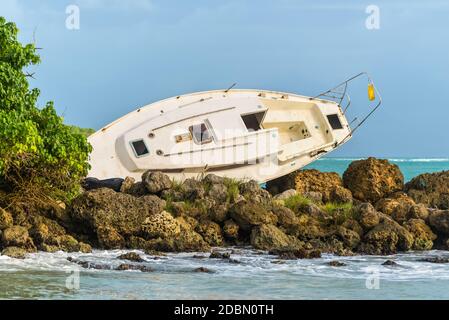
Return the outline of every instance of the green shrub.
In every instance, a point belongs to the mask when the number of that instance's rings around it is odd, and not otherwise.
[[[40,91],[35,88],[30,90],[28,81],[29,75],[23,69],[39,63],[40,59],[33,44],[22,45],[17,39],[18,30],[15,24],[0,17],[0,188],[7,192],[9,198],[3,201],[19,200],[28,202],[38,199],[50,198],[64,200],[68,199],[78,191],[80,179],[87,174],[89,167],[87,162],[91,147],[83,134],[75,132],[70,126],[64,125],[62,118],[57,115],[52,102],[48,102],[41,110],[37,106],[37,101]]]

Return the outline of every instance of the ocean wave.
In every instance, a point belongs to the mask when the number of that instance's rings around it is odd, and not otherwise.
[[[394,162],[449,162],[449,158],[422,158],[408,159],[398,158],[394,158],[392,159],[388,159],[389,161]]]
[[[193,258],[194,255],[208,256],[204,253],[170,253],[157,259],[140,251],[136,251],[144,260],[143,264],[155,271],[150,273],[143,273],[136,271],[120,271],[83,269],[67,260],[68,255],[83,261],[116,266],[124,262],[116,257],[129,250],[113,250],[109,251],[95,250],[91,254],[57,252],[53,253],[35,253],[22,260],[0,256],[0,288],[7,288],[0,293],[0,298],[22,298],[32,297],[60,299],[183,299],[187,298],[206,299],[235,299],[250,298],[267,299],[274,296],[279,299],[291,299],[301,297],[305,299],[365,298],[389,299],[412,298],[445,299],[449,298],[447,291],[449,280],[449,271],[447,265],[418,261],[423,258],[437,256],[447,256],[448,252],[442,251],[412,252],[388,256],[359,256],[339,257],[328,254],[316,259],[280,260],[274,256],[250,249],[234,248],[233,257],[241,263],[231,263],[218,259],[203,259]],[[81,281],[79,290],[66,290],[68,280],[73,279],[78,275]],[[378,279],[379,286],[388,290],[367,290],[368,279]],[[203,266],[214,272],[208,275],[191,271]],[[338,268],[329,266],[329,262],[334,260],[343,261],[345,265]],[[386,259],[393,260],[398,264],[394,267],[382,266]]]

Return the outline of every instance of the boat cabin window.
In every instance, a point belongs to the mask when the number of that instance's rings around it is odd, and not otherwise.
[[[257,131],[261,129],[261,124],[264,118],[266,111],[262,111],[262,112],[255,113],[243,115],[241,115],[243,121],[249,132],[250,131]]]
[[[201,144],[210,143],[212,140],[212,135],[206,126],[204,122],[200,124],[194,125],[189,127],[189,130],[192,136],[195,143],[197,144]]]
[[[131,144],[132,147],[136,156],[137,157],[141,157],[146,155],[149,154],[149,151],[143,139],[139,139],[139,140],[132,141]]]
[[[343,129],[343,127],[338,116],[338,114],[329,114],[331,115],[327,115],[328,120],[333,130],[339,129]]]

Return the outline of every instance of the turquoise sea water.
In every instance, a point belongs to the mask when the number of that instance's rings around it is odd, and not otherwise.
[[[99,264],[107,264],[115,267],[122,263],[117,257],[126,251],[101,251],[97,250],[90,254],[44,253],[31,254],[25,260],[18,260],[0,255],[0,299],[15,299],[19,298],[36,299],[449,299],[449,264],[434,264],[420,261],[423,257],[438,256],[449,257],[449,251],[412,252],[385,257],[371,256],[337,257],[325,254],[321,259],[280,261],[266,253],[245,248],[235,248],[232,257],[241,263],[231,263],[217,259],[208,259],[206,253],[204,259],[194,258],[192,253],[169,254],[158,259],[140,252],[145,261],[143,263],[155,271],[148,273],[137,271],[86,270],[66,260],[68,256]],[[392,159],[402,170],[406,181],[421,173],[449,170],[449,159]],[[308,167],[325,171],[335,171],[341,174],[353,159],[329,158],[317,161]],[[346,263],[341,267],[330,267],[327,262],[337,260]],[[210,269],[213,273],[199,273],[192,271],[200,266]],[[396,260],[397,266],[381,266],[386,259]]]
[[[405,182],[420,174],[436,172],[445,170],[449,170],[449,158],[389,158],[388,160],[392,163],[398,165],[402,173],[403,173]],[[336,172],[342,175],[351,162],[362,158],[335,158],[329,157],[327,158],[322,158],[305,167],[305,169],[316,169],[325,172]]]

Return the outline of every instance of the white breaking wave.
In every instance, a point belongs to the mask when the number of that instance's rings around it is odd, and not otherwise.
[[[389,161],[396,162],[449,162],[449,158],[423,158],[409,159],[405,159],[399,158],[401,159],[388,159]]]

